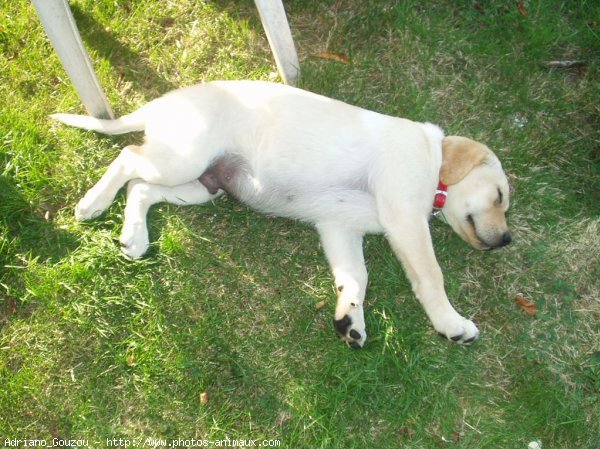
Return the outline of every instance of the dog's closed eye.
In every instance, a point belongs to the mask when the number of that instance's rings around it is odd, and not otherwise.
[[[466,221],[472,226],[475,227],[475,224],[474,219],[472,214],[468,214],[466,217]]]
[[[501,206],[503,202],[503,194],[499,187],[497,190],[498,194],[498,196],[495,202],[496,207],[497,206]]]

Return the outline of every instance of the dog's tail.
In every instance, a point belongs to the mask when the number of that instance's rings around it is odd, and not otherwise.
[[[113,135],[145,130],[145,119],[144,108],[141,108],[129,114],[113,120],[109,119],[100,119],[89,116],[73,114],[59,113],[49,115],[53,119],[68,125],[92,131]]]

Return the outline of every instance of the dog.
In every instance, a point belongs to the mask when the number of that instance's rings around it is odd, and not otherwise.
[[[79,115],[57,113],[50,117],[69,125],[106,134],[120,134],[144,130],[145,140],[142,146],[126,146],[100,179],[76,205],[75,215],[78,220],[94,219],[109,206],[122,186],[128,183],[124,220],[120,243],[125,256],[135,260],[149,249],[146,215],[151,205],[162,202],[184,205],[207,203],[225,192],[259,212],[305,221],[315,226],[334,277],[338,296],[334,319],[335,330],[350,347],[362,348],[367,338],[363,307],[368,278],[361,244],[366,233],[384,233],[405,270],[414,292],[438,334],[459,344],[470,344],[480,336],[476,324],[457,313],[446,296],[442,271],[435,257],[429,227],[434,199],[444,219],[460,237],[477,249],[486,250],[504,246],[512,241],[505,216],[509,205],[509,185],[499,160],[488,147],[469,138],[445,135],[438,126],[380,114],[286,85],[256,81],[215,81],[175,90],[118,119],[105,120]]]

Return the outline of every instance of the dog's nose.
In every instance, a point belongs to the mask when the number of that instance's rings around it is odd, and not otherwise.
[[[499,246],[501,247],[506,246],[511,243],[512,239],[511,234],[508,232],[506,232],[502,234],[501,239]]]
[[[488,247],[488,249],[492,250],[504,247],[511,243],[512,239],[511,233],[507,231],[500,235],[498,237],[493,244]]]

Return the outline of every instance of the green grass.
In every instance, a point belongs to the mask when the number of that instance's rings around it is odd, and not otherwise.
[[[84,438],[105,448],[107,439],[278,439],[288,448],[526,448],[529,442],[540,439],[544,448],[591,448],[600,446],[599,201],[600,8],[596,2],[525,1],[526,17],[514,2],[426,1],[285,2],[301,61],[303,88],[385,113],[438,123],[449,132],[483,140],[498,152],[511,179],[513,246],[486,254],[471,250],[441,222],[431,226],[449,294],[459,311],[475,319],[483,333],[480,341],[469,349],[451,345],[435,336],[383,236],[368,236],[365,247],[370,279],[367,301],[368,343],[363,351],[349,351],[335,336],[330,322],[336,302],[331,276],[314,231],[300,223],[258,215],[226,197],[204,207],[157,206],[150,212],[151,253],[146,259],[132,263],[120,256],[117,242],[123,213],[123,196],[99,220],[76,224],[72,208],[124,145],[140,136],[109,138],[55,125],[46,116],[57,111],[84,112],[77,96],[45,36],[28,1],[16,0],[0,5],[0,287],[0,446],[9,438]],[[119,115],[175,87],[212,79],[273,79],[274,65],[252,1],[80,1],[72,2],[74,14],[111,105]],[[542,62],[552,59],[581,59],[587,63],[584,71],[547,69]],[[512,300],[519,291],[537,304],[537,316],[526,315]],[[310,56],[321,51],[346,53],[351,64],[339,64]],[[208,391],[208,403],[199,400]]]

